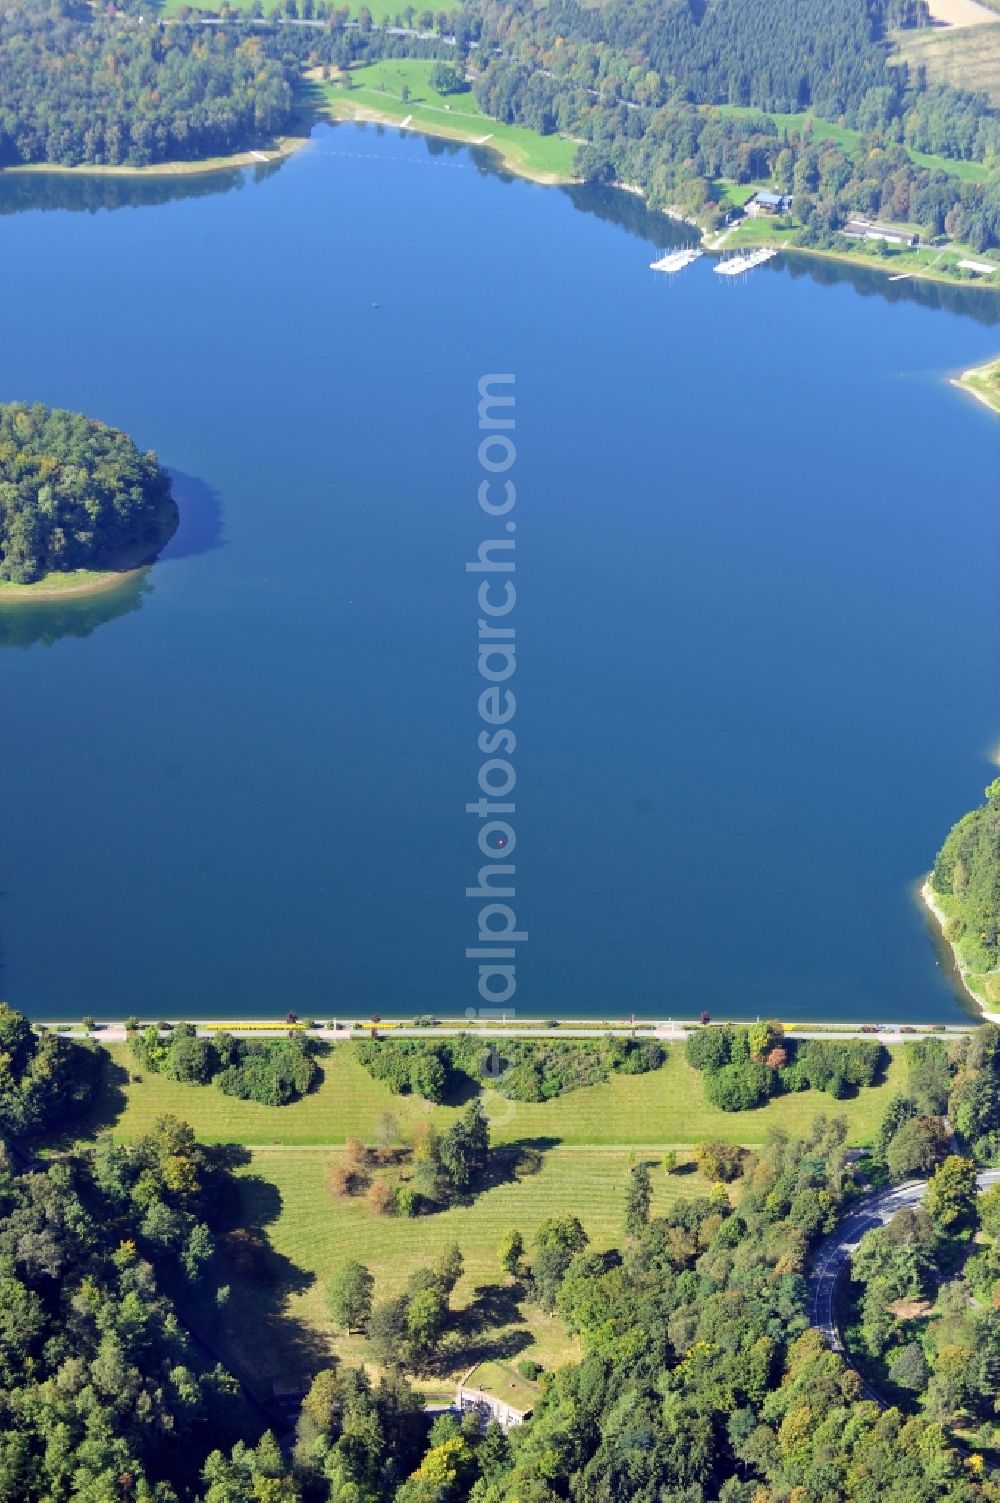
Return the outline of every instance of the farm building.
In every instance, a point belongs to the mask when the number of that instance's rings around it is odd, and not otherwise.
[[[846,237],[864,240],[880,240],[888,244],[893,244],[913,248],[920,242],[917,234],[901,226],[880,223],[864,219],[850,219],[841,232]]]

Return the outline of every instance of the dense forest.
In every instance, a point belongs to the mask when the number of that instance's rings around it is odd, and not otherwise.
[[[906,1089],[889,1102],[873,1149],[871,1175],[893,1183],[930,1177],[923,1203],[900,1208],[887,1225],[867,1231],[852,1262],[847,1318],[847,1340],[867,1379],[890,1399],[939,1423],[973,1434],[977,1444],[992,1451],[998,1441],[995,1401],[1000,1360],[1000,1186],[976,1194],[977,1167],[996,1163],[1000,1155],[1000,1030],[989,1024],[949,1043],[932,1036],[908,1047]]]
[[[287,125],[292,113],[295,64],[266,54],[261,38],[216,27],[161,26],[134,18],[94,17],[86,7],[50,6],[19,0],[0,9],[0,165],[37,162],[141,165],[227,153],[262,142]]]
[[[948,927],[948,938],[955,943],[966,962],[976,971],[993,970],[1000,960],[1000,779],[995,779],[985,791],[985,804],[967,814],[953,827],[937,857],[931,878],[932,889],[938,894],[952,899],[957,910]]]
[[[583,139],[576,168],[587,179],[641,186],[655,208],[676,210],[712,227],[726,212],[714,187],[721,178],[736,184],[769,181],[794,196],[802,244],[830,244],[851,213],[875,215],[919,223],[930,234],[946,233],[982,248],[1000,243],[1000,174],[982,183],[969,183],[914,160],[913,151],[992,164],[1000,160],[1000,119],[984,96],[927,83],[890,62],[883,39],[888,27],[925,21],[923,4],[867,5],[864,0],[798,0],[722,0],[708,7],[680,0],[664,5],[632,0],[595,8],[573,0],[537,7],[519,0],[468,0],[465,11],[478,25],[477,51],[471,55],[478,100],[488,114],[547,133],[557,130]],[[822,138],[808,125],[782,123],[754,111],[811,114],[860,132],[856,141]]]
[[[122,548],[133,550],[162,540],[165,508],[171,505],[169,480],[152,453],[141,453],[125,433],[79,414],[18,402],[0,405],[0,580],[26,584],[48,573],[110,566]]]
[[[578,87],[594,87],[608,99],[624,99],[656,107],[675,97],[696,104],[727,104],[773,111],[811,110],[835,119],[848,112],[854,119],[876,92],[884,93],[883,110],[898,106],[901,81],[888,66],[876,36],[884,30],[886,5],[837,0],[720,0],[708,6],[689,0],[615,0],[598,8],[570,0],[540,7],[521,0],[469,0],[473,11],[482,18],[483,42],[496,41],[505,57],[529,61],[535,51],[544,55],[562,38],[555,76]]]

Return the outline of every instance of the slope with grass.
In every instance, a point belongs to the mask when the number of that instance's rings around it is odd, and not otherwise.
[[[696,1144],[708,1137],[749,1144],[760,1143],[772,1126],[798,1134],[820,1113],[842,1113],[848,1118],[850,1144],[864,1143],[874,1134],[886,1101],[906,1071],[900,1050],[895,1050],[886,1081],[842,1102],[815,1091],[779,1096],[755,1112],[733,1114],[720,1111],[704,1101],[702,1077],[686,1063],[681,1046],[672,1045],[661,1070],[638,1076],[617,1075],[605,1083],[574,1091],[547,1103],[516,1103],[489,1092],[485,1097],[494,1141],[508,1144],[526,1138],[543,1138],[566,1146],[599,1148]],[[278,1108],[230,1098],[213,1086],[189,1085],[141,1070],[127,1046],[111,1046],[112,1063],[88,1129],[90,1135],[109,1130],[126,1141],[145,1132],[159,1116],[170,1112],[189,1122],[204,1142],[238,1142],[249,1146],[338,1147],[349,1137],[369,1138],[378,1116],[391,1112],[403,1130],[428,1117],[446,1126],[456,1110],[448,1106],[434,1107],[417,1097],[394,1095],[358,1064],[353,1044],[334,1045],[321,1061],[323,1076],[318,1088],[302,1099]]]
[[[1000,105],[1000,26],[993,25],[970,26],[913,30],[895,34],[893,59],[906,63],[914,76],[918,68],[924,68],[930,83],[946,83],[960,89],[986,92],[994,106]]]
[[[542,135],[523,127],[503,124],[483,114],[470,91],[444,96],[429,85],[429,73],[435,62],[422,59],[387,59],[351,71],[349,81],[327,81],[321,84],[327,112],[333,119],[406,124],[409,129],[485,147],[498,154],[510,169],[541,184],[571,181],[576,143],[556,135]]]
[[[694,1171],[690,1146],[709,1138],[759,1144],[772,1127],[798,1134],[821,1113],[844,1113],[851,1144],[872,1139],[889,1096],[901,1087],[906,1068],[901,1049],[895,1050],[885,1082],[842,1102],[814,1090],[776,1098],[758,1111],[728,1115],[705,1102],[702,1077],[685,1061],[682,1046],[671,1045],[663,1068],[640,1077],[621,1075],[546,1103],[516,1103],[487,1092],[495,1154],[491,1181],[473,1201],[415,1219],[375,1215],[364,1200],[335,1194],[330,1182],[349,1136],[371,1142],[379,1119],[390,1113],[403,1133],[425,1119],[446,1126],[457,1109],[393,1094],[360,1066],[353,1043],[340,1043],[322,1056],[323,1079],[308,1096],[280,1108],[228,1098],[217,1087],[182,1084],[142,1070],[126,1045],[111,1046],[103,1091],[81,1135],[87,1141],[108,1130],[119,1140],[133,1140],[167,1112],[190,1122],[201,1141],[243,1144],[250,1150],[237,1172],[241,1193],[231,1221],[267,1239],[261,1264],[251,1275],[233,1280],[231,1299],[221,1318],[213,1311],[202,1312],[205,1326],[228,1359],[267,1396],[273,1381],[313,1370],[333,1352],[348,1360],[367,1360],[365,1339],[334,1330],[324,1302],[324,1284],[346,1259],[358,1256],[372,1268],[380,1299],[400,1292],[410,1274],[457,1240],[467,1267],[454,1299],[458,1321],[439,1369],[421,1385],[430,1399],[452,1394],[456,1377],[475,1361],[529,1355],[549,1368],[575,1353],[557,1317],[546,1316],[505,1283],[496,1260],[501,1236],[516,1225],[530,1247],[537,1225],[548,1216],[578,1214],[598,1251],[619,1243],[632,1148],[653,1164],[653,1215],[681,1195],[703,1193],[709,1188]],[[679,1147],[680,1168],[669,1176],[656,1164],[664,1146]],[[537,1149],[540,1165],[530,1173],[504,1145]]]
[[[376,1300],[400,1293],[412,1271],[433,1261],[452,1242],[460,1244],[466,1269],[451,1301],[458,1318],[439,1371],[419,1384],[429,1399],[451,1398],[458,1376],[475,1361],[528,1355],[548,1368],[571,1359],[577,1350],[558,1317],[545,1315],[508,1286],[496,1259],[503,1233],[518,1226],[529,1246],[538,1223],[550,1216],[578,1215],[598,1251],[620,1244],[629,1155],[623,1151],[549,1150],[538,1173],[487,1188],[471,1203],[414,1220],[374,1216],[362,1200],[336,1198],[327,1186],[331,1170],[341,1156],[337,1151],[259,1149],[253,1150],[251,1163],[240,1173],[241,1197],[238,1220],[266,1232],[272,1249],[264,1279],[235,1282],[221,1333],[224,1353],[265,1393],[275,1378],[290,1376],[332,1352],[351,1362],[370,1360],[366,1339],[335,1330],[325,1304],[324,1285],[347,1259],[360,1258],[376,1277]],[[661,1214],[678,1196],[705,1193],[710,1187],[684,1164],[670,1177],[654,1167],[652,1215]]]

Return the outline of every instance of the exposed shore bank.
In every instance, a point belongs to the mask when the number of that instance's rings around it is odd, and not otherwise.
[[[388,93],[378,106],[355,101],[346,93],[338,98],[327,95],[315,118],[334,124],[349,123],[394,127],[419,135],[445,140],[487,151],[511,174],[543,186],[575,186],[583,180],[571,173],[540,169],[527,164],[516,145],[489,129],[483,131],[453,122],[412,118],[419,105],[394,101]],[[75,166],[48,163],[24,164],[0,169],[0,176],[42,174],[76,177],[93,176],[142,180],[202,175],[282,162],[310,140],[309,132],[280,136],[269,146],[224,156],[138,166],[82,164]],[[1000,292],[1000,284],[970,282],[936,271],[907,264],[902,272],[892,258],[885,261],[851,252],[786,243],[750,233],[725,249],[749,249],[772,244],[780,251],[832,261],[895,277],[931,282],[955,288]],[[984,366],[964,373],[952,383],[1000,413],[1000,378],[996,398],[969,383],[969,377],[980,377],[992,367]],[[702,250],[709,254],[721,254],[724,247],[719,236],[700,229]],[[646,199],[645,190],[635,184],[614,183],[611,187]],[[696,222],[688,216],[661,210],[665,217],[701,229]],[[497,123],[485,116],[482,122],[487,128]],[[306,76],[315,84],[318,69]]]
[[[515,145],[490,129],[496,123],[486,116],[472,124],[461,124],[452,119],[428,118],[419,100],[398,100],[392,93],[367,86],[357,92],[380,95],[379,102],[352,98],[350,92],[327,91],[322,110],[331,121],[391,126],[431,138],[441,138],[490,151],[504,167],[514,175],[545,186],[574,185],[582,180],[571,173],[540,169],[526,163]],[[955,288],[1000,291],[1000,284],[970,282],[906,259],[902,265],[894,255],[884,259],[854,251],[804,246],[775,239],[769,232],[769,221],[744,221],[733,243],[729,243],[729,232],[712,233],[704,230],[689,215],[662,209],[663,216],[699,230],[702,249],[709,254],[721,254],[725,250],[747,250],[772,244],[780,251],[832,261],[899,278],[933,282]],[[634,183],[617,183],[609,185],[647,201],[646,191]]]
[[[143,179],[200,175],[262,165],[283,160],[308,142],[309,136],[296,134],[278,137],[273,144],[257,149],[251,149],[230,155],[150,164],[145,166],[82,164],[73,166],[53,163],[27,163],[0,168],[0,180],[8,176],[22,176],[39,174],[65,176],[70,178],[90,176]]]
[[[0,612],[5,608],[91,596],[112,590],[154,563],[177,529],[180,515],[172,496],[159,514],[156,534],[131,548],[121,550],[109,568],[102,570],[79,570],[64,574],[50,573],[39,580],[28,584],[0,583]]]
[[[962,372],[960,376],[952,379],[951,384],[969,394],[996,414],[1000,415],[1000,358]]]
[[[969,978],[974,974],[964,961],[957,947],[948,936],[949,919],[931,885],[929,875],[919,888],[920,897],[925,907],[937,925],[942,939],[947,946],[953,959],[955,972],[965,992],[986,1020],[1000,1023],[1000,1013],[990,1011],[983,997],[974,990]]]
[[[574,185],[582,180],[571,175],[536,169],[525,163],[511,144],[499,141],[489,132],[478,132],[450,122],[409,122],[407,107],[402,104],[395,113],[388,109],[356,102],[346,96],[328,100],[324,109],[331,123],[350,123],[396,127],[412,134],[442,139],[489,152],[512,174],[542,186]]]

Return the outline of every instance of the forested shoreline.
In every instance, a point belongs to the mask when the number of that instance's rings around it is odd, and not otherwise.
[[[535,7],[512,0],[468,0],[479,24],[475,93],[485,111],[503,121],[585,138],[576,158],[580,175],[593,182],[627,182],[643,189],[652,207],[684,213],[708,228],[719,226],[727,211],[714,186],[721,180],[737,184],[765,181],[793,197],[798,244],[832,248],[849,215],[860,214],[918,223],[930,235],[946,234],[982,250],[1000,244],[1000,172],[976,184],[915,161],[911,151],[994,166],[1000,161],[1000,118],[984,95],[928,83],[888,60],[883,38],[890,26],[925,20],[922,6],[815,0],[789,8],[774,0],[724,0],[706,10],[683,2],[655,8],[642,0],[622,0],[596,9],[568,0],[556,6]],[[830,138],[804,124],[782,125],[769,117],[805,113],[858,133],[855,143]]]
[[[893,220],[983,251],[1000,246],[1000,116],[984,95],[929,81],[889,54],[886,39],[893,28],[927,23],[925,0],[840,0],[785,6],[778,0],[721,0],[706,9],[690,0],[622,0],[597,8],[572,0],[539,8],[518,0],[475,0],[438,12],[407,7],[381,27],[325,0],[286,0],[205,26],[195,6],[168,23],[140,15],[94,16],[63,1],[20,0],[0,17],[0,71],[13,82],[0,107],[0,166],[32,164],[142,167],[230,154],[270,142],[313,106],[296,101],[303,80],[395,55],[447,59],[470,77],[482,111],[503,123],[580,140],[572,171],[584,181],[640,187],[652,208],[682,215],[709,231],[721,226],[731,206],[726,185],[767,183],[794,200],[789,240],[807,249],[848,250],[839,234],[852,214]],[[983,180],[969,181],[944,167],[950,162],[982,165]]]
[[[267,55],[260,39],[224,28],[164,27],[137,18],[95,17],[84,7],[19,0],[0,12],[0,75],[4,79],[0,108],[0,166],[31,163],[141,165],[230,153],[267,139],[287,125],[293,110],[294,66]]]
[[[952,828],[937,856],[929,881],[930,894],[943,909],[943,935],[953,949],[967,986],[988,1008],[1000,1002],[996,971],[1000,961],[1000,778],[993,780],[984,792],[985,803],[963,816]]]
[[[132,552],[139,563],[144,549],[154,550],[164,542],[164,516],[177,517],[168,478],[152,452],[141,453],[129,437],[117,429],[78,413],[15,401],[0,405],[0,581],[24,586],[51,574],[116,567],[124,549]]]

